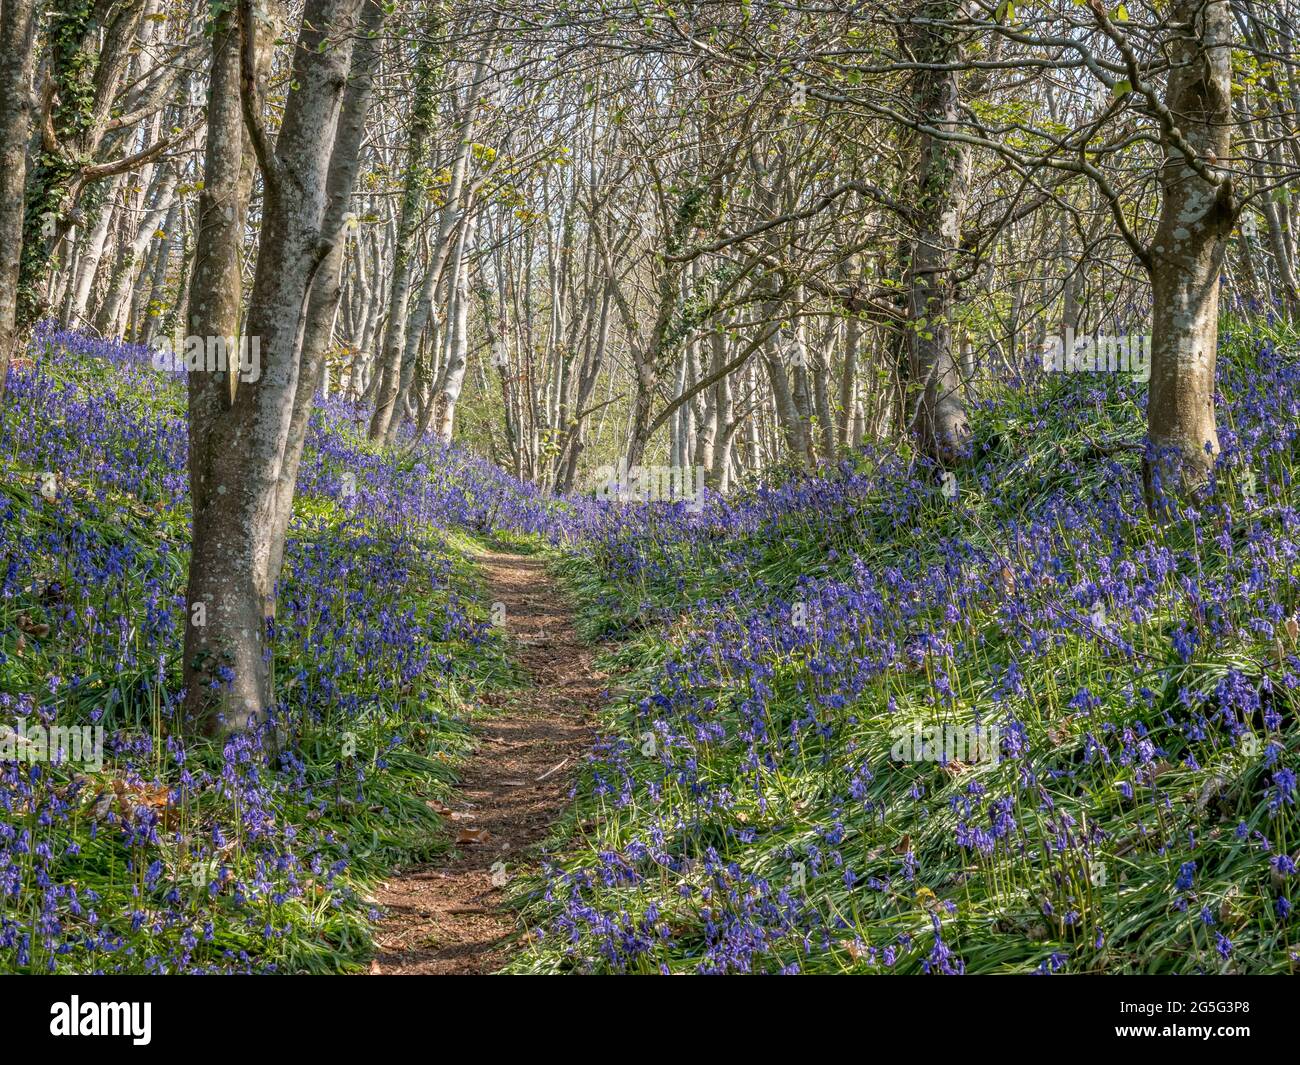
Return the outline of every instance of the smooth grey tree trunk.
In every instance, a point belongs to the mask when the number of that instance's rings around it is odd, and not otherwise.
[[[377,441],[388,439],[390,426],[399,410],[398,401],[401,390],[401,378],[416,249],[416,234],[425,209],[428,190],[427,166],[435,111],[435,90],[439,72],[435,29],[441,17],[431,8],[429,34],[420,41],[416,63],[414,95],[411,111],[406,169],[394,252],[387,322],[376,372],[379,379],[375,407],[369,429],[370,438]]]
[[[265,686],[265,668],[261,663],[266,619],[262,604],[249,599],[234,582],[234,567],[240,563],[249,530],[239,527],[232,506],[238,486],[239,458],[232,447],[231,410],[238,382],[234,373],[189,373],[188,379],[189,474],[192,515],[192,545],[187,591],[187,618],[184,660],[187,718],[212,732],[221,726],[218,714],[229,704],[238,716],[248,707],[259,710]],[[243,239],[255,162],[241,107],[241,32],[236,12],[225,8],[214,21],[208,96],[204,186],[200,195],[194,241],[195,247],[183,333],[199,337],[232,337],[240,335]],[[247,667],[241,657],[244,645],[253,649],[257,661]]]
[[[278,486],[289,464],[290,429],[300,377],[301,346],[309,294],[331,244],[323,233],[329,171],[337,121],[347,79],[360,0],[307,0],[292,62],[292,76],[278,139],[272,149],[264,129],[252,0],[240,0],[239,19],[243,49],[238,69],[241,91],[233,101],[226,74],[215,80],[211,105],[222,139],[215,156],[218,178],[231,191],[236,157],[242,161],[242,138],[228,120],[231,103],[241,104],[264,184],[261,238],[245,333],[260,342],[260,377],[239,381],[231,397],[228,380],[211,381],[196,390],[192,379],[216,377],[206,373],[191,374],[191,454],[194,533],[187,599],[192,621],[201,606],[205,624],[189,624],[186,652],[187,709],[210,729],[225,731],[250,727],[263,719],[272,701],[267,622],[274,612],[276,573],[271,560],[281,557]],[[208,292],[195,285],[190,305],[202,307]],[[210,130],[208,165],[214,166]]]
[[[1160,172],[1162,208],[1150,260],[1153,301],[1151,371],[1148,411],[1149,454],[1143,470],[1148,503],[1156,504],[1162,493],[1186,495],[1197,491],[1209,478],[1219,450],[1214,399],[1220,278],[1227,242],[1239,211],[1227,162],[1231,148],[1231,55],[1233,24],[1228,0],[1178,0],[1172,13],[1172,25],[1188,27],[1175,34],[1169,51],[1172,65],[1167,84],[1166,107],[1176,117],[1185,143],[1202,167],[1193,167],[1180,147],[1167,143],[1165,163]]]
[[[449,322],[447,356],[436,391],[435,433],[440,440],[447,444],[452,438],[455,415],[464,381],[468,357],[468,328],[470,297],[469,282],[470,265],[466,246],[469,239],[469,226],[464,226],[454,256],[452,273],[448,279],[452,298],[448,316]]]
[[[70,327],[85,321],[94,285],[112,225],[117,216],[116,198],[124,180],[120,175],[109,181],[105,195],[93,228],[88,234],[79,258],[65,320]]]
[[[309,420],[326,368],[326,358],[332,343],[335,319],[342,294],[341,276],[346,248],[346,234],[360,159],[366,119],[370,109],[384,15],[383,0],[363,0],[358,37],[353,47],[350,76],[339,114],[326,185],[327,206],[321,225],[322,238],[330,243],[310,291],[301,347],[301,367],[277,493],[269,569],[272,576],[280,574],[296,483]]]

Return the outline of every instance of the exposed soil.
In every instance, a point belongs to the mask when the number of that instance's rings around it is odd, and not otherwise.
[[[465,766],[448,815],[458,839],[455,849],[439,862],[406,870],[379,888],[375,897],[387,913],[376,935],[379,952],[371,964],[371,974],[485,974],[501,968],[525,930],[517,915],[501,906],[505,893],[492,868],[501,862],[508,878],[535,864],[537,847],[567,803],[572,774],[593,742],[593,713],[605,694],[605,675],[593,671],[593,649],[578,641],[570,609],[538,557],[491,552],[481,558],[493,599],[505,605],[505,622],[517,663],[532,682],[531,688],[500,694],[500,711],[480,725],[480,745]]]

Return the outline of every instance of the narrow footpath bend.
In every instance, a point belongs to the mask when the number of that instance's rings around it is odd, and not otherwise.
[[[568,605],[538,557],[490,552],[481,558],[493,600],[505,606],[505,621],[515,659],[534,687],[500,694],[501,712],[480,724],[480,746],[466,764],[449,813],[460,840],[449,855],[436,864],[408,869],[383,885],[375,894],[386,915],[377,932],[378,953],[369,970],[374,975],[491,973],[503,966],[523,929],[515,914],[501,907],[506,892],[494,882],[493,866],[503,862],[505,875],[514,878],[522,864],[536,865],[535,849],[567,803],[573,773],[593,741],[593,713],[605,695],[605,675],[593,670],[594,650],[579,641]]]

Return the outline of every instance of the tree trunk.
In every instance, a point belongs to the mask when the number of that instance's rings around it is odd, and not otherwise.
[[[386,439],[396,412],[401,386],[401,377],[418,226],[423,216],[428,188],[429,143],[436,114],[435,90],[439,72],[436,39],[437,8],[431,8],[429,34],[421,39],[416,63],[414,94],[411,110],[407,160],[398,230],[395,242],[387,326],[376,372],[380,376],[375,406],[369,430],[370,439],[378,441]]]
[[[174,198],[163,221],[163,233],[154,257],[154,263],[146,295],[145,304],[148,309],[139,341],[147,345],[152,343],[155,337],[175,319],[166,302],[167,278],[172,249],[175,243],[174,235],[180,219],[180,208]]]
[[[440,379],[435,400],[437,410],[435,433],[445,444],[451,441],[457,404],[462,390],[468,355],[468,324],[470,297],[468,276],[470,268],[467,254],[468,226],[461,230],[448,287],[451,297],[451,305],[449,309],[447,357]]]
[[[238,67],[245,125],[249,126],[264,182],[262,233],[245,334],[260,344],[260,372],[213,382],[216,374],[191,373],[191,454],[194,536],[187,602],[190,614],[186,652],[187,710],[209,728],[223,732],[260,723],[272,702],[267,620],[273,614],[276,578],[270,562],[282,552],[276,518],[300,373],[301,345],[308,295],[329,246],[322,233],[331,150],[351,57],[358,0],[307,0],[293,58],[292,77],[279,136],[272,152],[263,130],[251,0],[240,0],[239,17],[244,53]],[[215,154],[210,141],[209,169],[218,160],[218,175],[229,194],[243,142],[229,118],[232,67],[225,61],[231,33],[213,43],[225,75],[214,81],[211,123],[223,131]],[[196,281],[190,305],[202,309],[209,289],[200,292]],[[193,624],[201,606],[205,625]]]
[[[218,726],[217,714],[225,702],[222,689],[228,687],[231,707],[253,705],[260,709],[266,680],[262,655],[265,625],[263,605],[240,594],[233,582],[248,532],[235,521],[237,462],[230,435],[231,406],[238,383],[236,374],[196,372],[188,375],[189,473],[192,515],[192,545],[187,594],[187,621],[184,657],[187,716],[211,730]],[[200,337],[234,337],[239,335],[242,283],[241,263],[246,215],[255,162],[242,115],[240,96],[240,29],[235,12],[227,7],[214,19],[208,100],[204,184],[199,200],[193,264],[183,333]]]
[[[853,315],[844,322],[844,359],[840,384],[837,432],[837,443],[841,452],[850,446],[855,407],[857,407],[857,363],[861,334],[861,324],[857,316]],[[853,442],[855,448],[859,445]]]
[[[18,287],[22,254],[27,149],[30,133],[30,106],[32,69],[35,51],[33,40],[35,0],[1,0],[0,5],[0,404],[4,398],[8,367],[17,342]]]
[[[361,23],[351,59],[351,74],[339,114],[326,185],[327,206],[321,226],[322,237],[331,243],[311,288],[301,344],[301,367],[278,489],[269,568],[272,575],[280,574],[300,462],[310,416],[326,367],[326,358],[331,346],[335,320],[342,293],[341,276],[346,248],[346,235],[366,119],[370,107],[384,11],[382,0],[362,0]]]
[[[1148,456],[1143,468],[1148,503],[1155,505],[1164,493],[1188,495],[1200,488],[1210,476],[1219,449],[1214,401],[1220,275],[1228,239],[1238,211],[1229,171],[1215,167],[1217,160],[1227,161],[1231,145],[1231,82],[1230,55],[1233,26],[1228,0],[1179,0],[1172,15],[1172,25],[1192,28],[1175,36],[1170,51],[1172,64],[1165,102],[1187,145],[1213,181],[1192,167],[1179,147],[1166,143],[1166,159],[1160,173],[1163,206],[1150,257],[1153,298],[1151,373],[1148,412]]]
[[[919,139],[915,176],[915,228],[906,274],[909,314],[907,416],[920,450],[944,464],[956,463],[965,451],[970,433],[965,410],[961,377],[954,356],[950,323],[954,257],[958,246],[965,193],[961,146],[924,132]],[[915,72],[914,97],[919,119],[932,129],[957,129],[959,119],[957,70],[939,68],[955,64],[960,52],[953,29],[943,23],[957,18],[957,5],[950,0],[938,0],[923,5],[921,15],[929,21],[915,24],[916,52],[920,62],[933,65]]]
[[[142,259],[148,246],[168,215],[178,179],[176,167],[169,165],[158,172],[156,188],[152,206],[142,219],[131,243],[123,250],[121,260],[113,276],[97,317],[96,326],[104,336],[122,335],[124,323],[124,311]],[[233,335],[237,330],[222,335]]]
[[[124,179],[120,175],[109,182],[93,228],[88,233],[79,255],[76,274],[73,280],[64,322],[68,327],[75,328],[78,323],[84,322],[100,264],[112,224],[117,214],[115,201]]]

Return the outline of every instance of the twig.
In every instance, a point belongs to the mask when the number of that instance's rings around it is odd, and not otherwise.
[[[569,763],[571,759],[566,757],[561,763],[549,770],[541,776],[537,778],[536,782],[540,783],[557,772]]]

